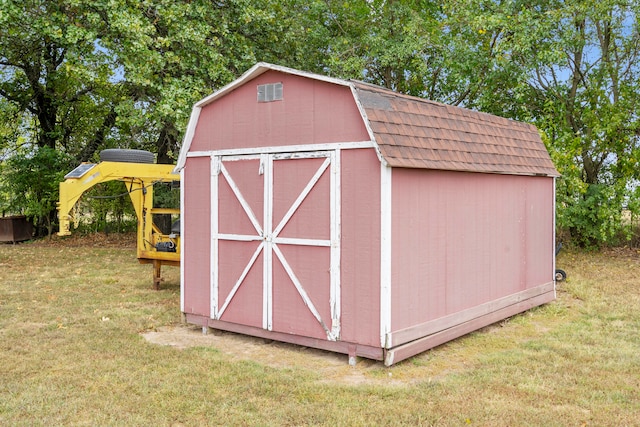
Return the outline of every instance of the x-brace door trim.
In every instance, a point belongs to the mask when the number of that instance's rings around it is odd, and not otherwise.
[[[340,178],[339,149],[331,151],[284,153],[264,153],[257,155],[221,156],[211,156],[212,218],[211,224],[212,236],[211,317],[219,320],[226,310],[261,253],[263,254],[263,286],[262,327],[270,331],[273,327],[273,264],[275,257],[279,260],[304,303],[324,330],[329,340],[339,340],[340,328]],[[330,248],[330,304],[331,319],[323,319],[320,313],[282,251],[279,245],[293,245],[326,247]],[[327,173],[329,173],[330,187],[329,201],[330,223],[329,239],[323,239],[292,237],[279,237],[282,231],[317,183]],[[278,224],[273,225],[273,180],[274,162],[282,160],[309,159],[307,158],[319,158],[324,160],[292,204]],[[219,251],[220,240],[243,241],[256,241],[260,242],[224,301],[220,300],[218,279]],[[225,162],[260,159],[259,174],[264,176],[263,203],[263,222],[259,220],[224,164]],[[220,209],[218,190],[220,175],[224,178],[255,230],[255,234],[229,234],[220,232],[217,218]]]

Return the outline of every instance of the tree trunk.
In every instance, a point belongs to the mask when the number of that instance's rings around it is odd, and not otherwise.
[[[89,161],[99,147],[103,145],[105,136],[112,128],[116,124],[117,114],[114,108],[112,107],[103,122],[100,128],[96,132],[95,136],[88,144],[83,147],[78,159],[80,163]]]

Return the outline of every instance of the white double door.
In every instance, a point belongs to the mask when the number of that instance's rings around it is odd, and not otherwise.
[[[275,331],[337,341],[340,334],[340,186],[339,150],[330,151],[228,156],[213,156],[212,161],[212,247],[211,308],[212,318]]]

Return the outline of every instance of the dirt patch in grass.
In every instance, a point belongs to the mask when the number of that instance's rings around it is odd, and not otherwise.
[[[304,362],[301,367],[308,368],[312,366],[324,367],[328,366],[341,367],[347,364],[348,360],[347,356],[331,352],[290,344],[223,331],[217,331],[204,334],[200,327],[189,325],[161,326],[154,331],[146,332],[141,335],[152,344],[165,345],[180,349],[196,347],[211,347],[225,354],[232,360],[249,360],[275,368],[296,367],[300,362]]]
[[[406,381],[393,379],[393,374],[379,362],[358,358],[356,366],[348,366],[348,355],[326,351],[223,331],[217,331],[204,334],[200,327],[189,325],[178,325],[174,326],[162,326],[153,331],[146,332],[141,335],[149,342],[158,345],[170,346],[181,350],[198,347],[208,347],[217,350],[233,361],[249,361],[278,369],[309,370],[319,373],[323,382],[351,385],[376,385],[380,384],[400,386],[409,385],[414,380]],[[388,370],[386,376],[375,375],[373,371]]]
[[[391,367],[385,367],[382,362],[358,357],[355,367],[348,365],[348,355],[224,331],[210,331],[204,334],[201,327],[186,324],[160,327],[141,334],[149,343],[185,350],[191,348],[203,347],[215,349],[231,361],[247,361],[277,369],[305,370],[318,373],[320,378],[319,383],[355,386],[367,385],[376,386],[408,387],[421,382],[436,382],[448,375],[469,370],[486,347],[482,342],[490,340],[492,335],[507,348],[517,345],[518,340],[522,342],[543,336],[551,327],[532,313],[525,313],[481,329],[473,334],[424,352]]]

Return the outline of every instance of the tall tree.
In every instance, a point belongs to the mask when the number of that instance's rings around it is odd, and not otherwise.
[[[309,69],[345,78],[354,78],[377,84],[401,92],[416,95],[432,95],[433,61],[440,43],[441,35],[437,2],[422,0],[401,1],[395,0],[359,0],[351,2],[323,1],[308,2],[300,21],[305,31],[305,41],[316,50],[309,54]]]
[[[119,108],[129,108],[121,123],[132,132],[140,132],[147,145],[158,154],[158,161],[164,163],[175,162],[180,141],[193,105],[196,101],[233,80],[257,61],[283,62],[295,67],[298,46],[303,42],[291,36],[295,14],[286,7],[299,8],[301,2],[289,0],[285,2],[272,0],[232,0],[221,2],[212,2],[208,0],[176,1],[172,0],[156,0],[137,2],[124,2],[121,8],[105,10],[103,18],[109,30],[103,45],[117,58],[122,78],[132,92],[128,104]]]
[[[637,166],[640,156],[640,118],[637,113],[640,97],[640,38],[638,22],[640,10],[639,3],[617,0],[580,0],[576,1],[542,1],[520,5],[512,14],[512,18],[502,24],[514,34],[508,42],[509,52],[525,75],[525,80],[518,90],[520,96],[511,98],[520,105],[516,108],[524,118],[535,121],[544,134],[553,157],[563,177],[558,183],[558,224],[570,232],[572,237],[583,245],[595,245],[612,240],[623,231],[629,231],[630,224],[621,214],[628,207],[633,215],[638,215],[637,188],[639,173]]]
[[[48,147],[54,149],[66,149],[76,155],[80,153],[79,147],[86,141],[95,138],[102,127],[110,127],[108,112],[112,109],[114,91],[109,80],[113,73],[113,62],[100,48],[98,41],[101,30],[96,15],[92,9],[76,2],[32,0],[21,1],[2,0],[0,19],[0,96],[33,119],[23,121],[24,133],[33,136],[27,139],[38,147]]]
[[[95,159],[95,153],[104,147],[143,148],[157,153],[159,163],[172,163],[177,156],[178,146],[193,103],[231,80],[259,59],[287,61],[300,44],[285,34],[293,22],[284,6],[275,0],[188,1],[150,0],[141,1],[119,0],[98,0],[90,3],[61,0],[0,0],[0,97],[3,109],[15,114],[0,116],[0,130],[20,129],[20,137],[5,145],[17,155],[31,156],[44,147],[70,155],[77,162]],[[18,148],[22,143],[28,146],[22,150]],[[0,162],[10,154],[0,156]]]
[[[102,138],[112,125],[110,115],[117,92],[109,80],[113,67],[111,60],[100,48],[98,42],[101,29],[96,15],[92,9],[77,2],[30,0],[24,1],[2,0],[0,11],[0,98],[13,113],[2,117],[3,127],[18,130],[9,141],[5,140],[1,160],[4,164],[0,202],[4,209],[23,212],[33,217],[39,233],[50,229],[55,216],[55,204],[57,185],[54,177],[50,186],[37,185],[69,168],[74,163],[69,155],[79,160],[87,160],[93,153],[82,149],[86,142]]]

